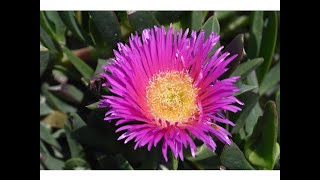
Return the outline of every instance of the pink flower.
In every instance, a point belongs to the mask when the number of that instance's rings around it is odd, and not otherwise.
[[[227,70],[227,66],[237,55],[230,56],[229,52],[221,53],[222,47],[216,50],[215,54],[209,55],[210,51],[219,39],[219,35],[212,32],[205,41],[205,32],[201,30],[198,36],[194,30],[188,38],[188,28],[183,34],[182,29],[178,32],[170,27],[167,32],[163,26],[150,29],[145,29],[142,33],[142,37],[132,34],[128,44],[118,43],[118,51],[114,50],[115,58],[112,62],[103,66],[105,72],[101,74],[107,81],[102,86],[110,86],[110,90],[115,96],[102,96],[100,107],[112,107],[106,114],[105,120],[115,120],[118,127],[117,132],[124,132],[117,140],[125,139],[124,144],[134,139],[136,143],[134,148],[145,146],[150,150],[161,142],[163,156],[167,162],[167,150],[169,146],[175,157],[184,160],[183,149],[190,146],[191,154],[195,157],[196,146],[190,134],[204,142],[210,150],[215,151],[216,145],[212,138],[212,134],[224,143],[231,144],[231,135],[227,130],[217,124],[222,123],[236,125],[223,115],[222,111],[236,112],[242,109],[233,104],[237,103],[243,105],[238,99],[233,96],[240,89],[234,85],[239,76],[232,77],[225,79],[217,79]]]

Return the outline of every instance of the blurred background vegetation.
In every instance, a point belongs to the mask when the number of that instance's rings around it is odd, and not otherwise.
[[[280,20],[280,12],[261,12],[211,11],[156,11],[124,11],[120,12],[104,11],[93,12],[81,11],[40,11],[40,169],[280,169]],[[101,88],[102,80],[97,75],[101,70],[101,65],[110,60],[113,56],[112,49],[117,47],[117,42],[127,42],[130,34],[136,32],[141,33],[143,29],[161,25],[168,27],[171,22],[175,28],[191,29],[198,31],[204,28],[207,36],[213,31],[221,34],[220,43],[214,49],[222,45],[232,54],[237,53],[238,57],[230,66],[230,71],[223,76],[242,75],[241,80],[237,84],[241,90],[236,96],[245,103],[242,111],[236,114],[228,113],[229,118],[238,125],[234,127],[224,126],[232,133],[234,144],[226,146],[217,141],[217,149],[215,153],[211,152],[199,142],[196,159],[190,156],[189,150],[185,151],[186,159],[182,162],[172,158],[166,163],[161,154],[161,147],[153,148],[149,153],[144,146],[134,151],[132,142],[124,145],[122,141],[117,141],[119,134],[115,132],[115,124],[103,121],[105,109],[95,108],[101,94],[109,94],[108,88]]]

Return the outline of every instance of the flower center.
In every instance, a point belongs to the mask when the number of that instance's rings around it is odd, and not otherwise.
[[[183,72],[173,71],[167,72],[161,72],[155,75],[150,79],[149,84],[146,89],[147,100],[150,110],[156,120],[166,120],[172,123],[179,122],[183,122],[189,119],[193,119],[199,110],[197,106],[197,101],[196,101],[198,89],[192,85],[192,79],[187,73]]]

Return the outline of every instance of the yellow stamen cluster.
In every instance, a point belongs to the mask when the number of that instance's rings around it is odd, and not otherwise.
[[[183,122],[191,118],[194,118],[199,110],[197,106],[197,94],[198,90],[192,83],[192,78],[188,74],[184,72],[174,71],[169,71],[167,72],[161,72],[157,74],[150,79],[148,87],[146,89],[147,100],[150,110],[156,120],[157,119],[166,120],[172,123],[179,122]]]

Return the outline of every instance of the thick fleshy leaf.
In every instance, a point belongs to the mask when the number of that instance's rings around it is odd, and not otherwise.
[[[120,29],[122,34],[122,38],[124,39],[128,39],[130,35],[133,31],[133,30],[129,22],[128,15],[129,14],[125,11],[117,11],[116,13],[120,23]]]
[[[91,109],[95,109],[99,108],[98,105],[99,104],[102,102],[98,101],[96,102],[95,102],[86,106],[86,108]]]
[[[74,131],[75,131],[80,128],[86,126],[86,122],[76,113],[69,113],[68,116],[68,128],[69,126],[71,130]]]
[[[275,65],[270,70],[266,75],[264,79],[260,85],[259,90],[259,94],[262,95],[266,93],[268,91],[276,86],[280,81],[280,62]]]
[[[66,27],[64,23],[62,21],[57,11],[45,11],[45,16],[46,14],[47,19],[52,25],[52,29],[57,40],[59,42],[63,44],[65,43],[65,35]]]
[[[85,32],[79,24],[74,15],[74,12],[72,11],[59,11],[59,15],[61,19],[67,27],[73,34],[74,36],[84,43],[89,44],[93,44],[91,39],[89,35]]]
[[[81,91],[75,86],[71,84],[60,84],[62,85],[53,86],[49,88],[52,92],[54,92],[61,97],[66,100],[73,103],[80,104],[82,102],[84,95],[85,94]]]
[[[92,18],[93,17],[89,17],[88,22],[89,20],[89,29],[90,35],[93,41],[94,45],[94,46],[99,54],[101,53],[102,54],[107,53],[111,53],[111,49],[109,48],[107,48],[107,46],[104,40],[101,36],[100,33],[97,28]]]
[[[192,155],[186,156],[186,160],[187,159],[191,161],[198,161],[203,160],[214,156],[218,156],[213,151],[209,150],[205,144],[204,144],[197,148],[196,154],[195,152],[195,157],[190,156]]]
[[[60,56],[61,54],[61,49],[59,45],[56,40],[50,37],[50,36],[40,24],[40,41],[42,44],[44,46],[49,49],[52,53]]]
[[[234,142],[230,145],[225,145],[220,156],[220,160],[222,164],[223,165],[229,169],[238,170],[252,170],[254,169],[250,164],[241,151],[237,145]]]
[[[46,102],[46,98],[44,96],[40,95],[40,116],[46,115],[52,112],[53,111],[51,107],[50,108]]]
[[[264,57],[264,61],[262,64],[257,70],[257,75],[259,83],[259,84],[264,80],[265,76],[269,69],[272,63],[275,48],[277,39],[278,25],[278,21],[277,12],[275,11],[271,11],[266,13],[268,19],[267,22],[268,22],[266,26],[263,31],[263,35],[261,44],[260,57]]]
[[[214,16],[211,16],[204,24],[201,29],[204,30],[205,30],[205,34],[206,34],[205,36],[207,39],[212,32],[219,33],[220,33],[220,27],[218,19]],[[211,54],[215,52],[217,48],[221,47],[220,46],[220,42],[218,42],[213,48],[210,52]]]
[[[44,11],[40,11],[40,25],[50,38],[54,40],[52,41],[57,41],[56,36],[55,38],[55,33],[50,24],[48,20]]]
[[[78,123],[83,123],[83,121],[79,115],[77,114],[73,114],[74,119],[77,119],[72,121],[71,120],[67,121],[66,122],[64,127],[68,144],[72,159],[73,158],[83,158],[84,156],[83,148],[75,139],[72,134],[75,128],[73,123],[74,121],[78,121]],[[83,127],[85,124],[82,125]],[[78,125],[78,126],[82,126],[80,125]]]
[[[280,148],[277,142],[278,114],[277,116],[276,105],[273,101],[268,101],[265,106],[263,115],[259,119],[252,135],[246,143],[245,146],[245,154],[251,163],[255,165],[260,168],[267,169],[273,169],[273,168],[278,157],[280,152]]]
[[[52,75],[55,81],[59,82],[61,84],[66,84],[68,81],[68,76],[62,71],[57,69],[53,69],[52,71]]]
[[[56,148],[61,149],[61,147],[57,141],[52,135],[51,133],[51,129],[45,126],[44,124],[40,123],[40,139],[49,144],[55,147]]]
[[[257,102],[254,106],[252,110],[250,112],[247,118],[246,117],[245,128],[244,127],[246,134],[246,139],[251,136],[254,128],[258,120],[258,119],[262,114],[263,113],[261,108],[259,104],[259,102]]]
[[[279,89],[276,94],[276,108],[277,106],[276,110],[277,108],[278,118],[278,141],[280,144],[280,89]]]
[[[62,160],[55,158],[51,156],[45,155],[43,155],[43,160],[44,158],[43,162],[48,169],[51,170],[62,170],[64,166],[64,162]]]
[[[141,33],[144,29],[149,28],[154,28],[152,27],[161,25],[159,23],[156,19],[152,14],[151,12],[145,11],[134,11],[132,12],[128,12],[128,16],[129,22],[132,27],[135,31],[137,31]]]
[[[49,152],[44,144],[40,138],[40,153],[46,154],[49,154]],[[41,154],[40,155],[40,161],[41,159]]]
[[[280,87],[280,83],[277,83],[263,94],[267,95],[266,96],[270,97],[276,93],[279,89]]]
[[[201,11],[192,11],[191,14],[191,30],[199,31],[201,29],[203,21],[204,21],[203,15]]]
[[[215,13],[214,13],[216,17],[217,17],[219,21],[227,19],[235,15],[236,13],[236,11],[215,11]]]
[[[211,32],[220,33],[220,27],[218,19],[214,16],[211,16],[204,24],[201,29],[204,30],[205,30],[205,35],[206,33],[205,37],[208,38],[211,33]]]
[[[44,83],[41,88],[41,90],[42,94],[46,97],[49,105],[54,109],[59,110],[66,113],[69,112],[75,112],[76,110],[76,108],[68,104],[60,99],[54,95],[48,90],[49,86],[47,83]]]
[[[251,14],[251,21],[250,35],[247,53],[248,57],[248,58],[252,59],[258,57],[260,52],[261,43],[263,30],[263,11],[253,11]]]
[[[50,155],[48,151],[45,147],[43,143],[40,140],[40,162],[44,164],[45,169],[54,170],[62,170],[64,166],[64,162],[62,160],[55,158]]]
[[[85,79],[89,81],[94,72],[92,68],[88,65],[81,59],[77,57],[67,48],[63,48],[63,52],[67,55],[68,58],[75,67]]]
[[[229,70],[226,72],[225,72],[223,76],[226,77],[227,77],[237,68],[240,63],[240,61],[246,57],[246,55],[244,51],[244,34],[238,34],[237,36],[233,38],[233,39],[225,49],[222,50],[225,52],[229,52],[230,54],[230,56],[237,54],[238,55],[228,66]]]
[[[51,55],[49,51],[40,51],[40,79],[44,73],[45,72],[50,69],[50,68],[52,64],[53,59],[53,55]]]
[[[188,12],[185,11],[153,11],[152,13],[157,20],[158,20],[160,24],[166,24],[173,23],[177,21],[184,15]]]
[[[189,152],[186,156],[186,160],[184,161],[185,165],[189,166],[193,169],[205,170],[206,169],[219,169],[220,163],[221,165],[219,158],[216,153],[215,153],[208,149],[206,145],[204,144],[199,147],[198,147],[194,159]]]
[[[118,21],[117,17],[115,13],[111,11],[90,11],[89,13],[100,36],[108,48],[112,49],[117,47],[116,43],[121,40],[122,35],[120,29],[120,25]]]
[[[257,58],[255,59],[246,61],[246,62],[240,64],[230,76],[241,76],[241,79],[245,78],[248,74],[258,67],[263,61],[263,58]]]
[[[247,79],[246,80],[249,85],[259,86],[255,70],[254,70],[248,74],[246,78],[243,79]],[[258,89],[256,89],[252,91],[256,92],[254,93],[258,93]]]
[[[244,93],[252,90],[258,88],[258,86],[251,85],[241,84],[238,86],[240,89],[241,90],[234,95],[237,96],[238,96]]]
[[[84,159],[80,158],[74,158],[70,159],[65,162],[64,169],[67,170],[83,170],[90,169],[89,165]]]
[[[255,105],[258,101],[259,97],[256,93],[250,92],[246,93],[245,93],[240,96],[239,97],[239,98],[245,105],[242,110],[239,116],[236,120],[235,122],[236,126],[232,128],[232,131],[231,131],[233,134],[238,133],[240,129],[244,127],[246,120],[248,117],[251,111],[254,107]]]

